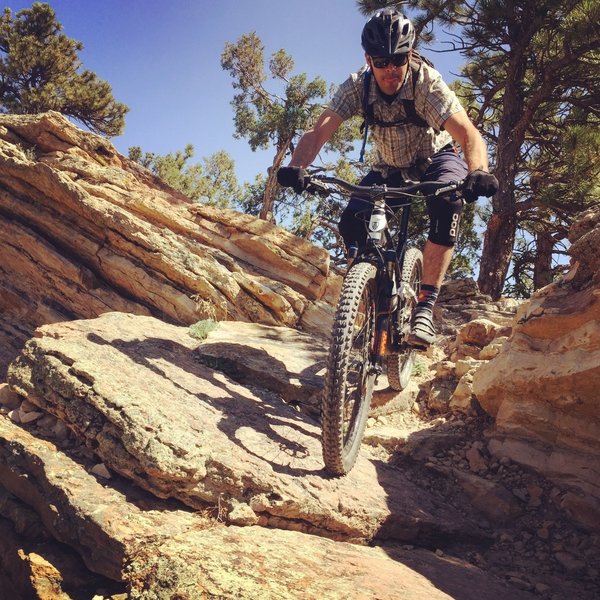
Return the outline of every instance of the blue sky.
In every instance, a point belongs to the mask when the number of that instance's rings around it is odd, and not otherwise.
[[[182,149],[190,142],[195,148],[194,162],[221,149],[227,151],[235,161],[239,182],[252,181],[257,173],[266,171],[272,161],[272,152],[252,152],[246,140],[234,140],[233,110],[230,105],[234,92],[230,75],[220,68],[220,57],[226,42],[235,42],[241,35],[255,31],[264,43],[266,58],[283,47],[295,60],[294,73],[306,72],[310,78],[321,76],[329,84],[339,84],[363,63],[360,35],[365,19],[358,11],[353,0],[70,0],[55,0],[47,2],[53,7],[66,35],[83,43],[85,48],[80,54],[83,65],[111,85],[115,99],[129,106],[124,134],[111,140],[121,153],[126,154],[130,146],[141,146],[144,151],[162,154]],[[459,71],[460,56],[454,54],[428,54],[449,83],[455,77],[449,73]],[[14,12],[31,7],[33,2],[9,1],[4,5]]]

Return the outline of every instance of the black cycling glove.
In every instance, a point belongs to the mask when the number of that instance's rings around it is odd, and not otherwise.
[[[284,187],[288,187],[293,188],[296,193],[300,193],[306,189],[306,180],[307,174],[306,170],[299,167],[290,166],[288,167],[281,167],[277,173],[277,182]]]
[[[475,202],[480,196],[491,197],[498,191],[499,186],[497,178],[490,173],[482,170],[474,170],[467,175],[463,191],[464,198],[467,203]]]

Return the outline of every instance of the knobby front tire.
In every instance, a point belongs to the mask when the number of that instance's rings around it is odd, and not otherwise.
[[[360,447],[369,411],[375,376],[371,363],[371,351],[374,333],[376,293],[376,267],[368,263],[357,263],[350,268],[344,280],[335,316],[325,384],[321,405],[323,458],[328,471],[336,475],[345,475],[351,470],[355,463]]]
[[[416,305],[416,298],[419,294],[423,269],[423,259],[421,251],[415,248],[409,248],[405,255],[401,277],[402,282],[409,285],[415,295],[407,294],[404,298],[400,298],[397,313],[394,318],[398,320],[398,325],[401,332],[401,337],[405,339],[409,332],[410,328],[412,313]],[[394,391],[401,391],[406,388],[411,378],[416,355],[416,350],[408,349],[402,352],[388,355],[387,360],[387,368],[388,384]]]

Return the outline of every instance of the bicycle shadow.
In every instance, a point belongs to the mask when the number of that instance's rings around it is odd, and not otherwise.
[[[197,347],[196,356],[198,361],[215,370],[222,372],[243,386],[258,387],[281,396],[285,403],[295,406],[307,414],[318,419],[320,410],[319,405],[325,370],[325,358],[317,355],[314,362],[302,369],[291,371],[284,362],[275,358],[264,349],[233,342],[209,342]],[[276,335],[267,335],[266,338],[275,341],[281,341]]]
[[[147,371],[166,380],[166,385],[171,386],[183,396],[196,398],[199,405],[219,415],[216,426],[235,445],[254,458],[267,463],[274,472],[294,477],[317,473],[322,470],[318,423],[314,418],[295,409],[284,401],[282,393],[292,391],[291,398],[299,393],[290,381],[298,377],[298,373],[290,373],[283,362],[275,359],[265,351],[236,344],[222,343],[220,349],[228,355],[243,353],[256,365],[263,364],[265,373],[264,380],[256,377],[253,370],[245,371],[226,359],[212,361],[201,357],[198,348],[194,349],[175,341],[163,338],[146,338],[142,340],[127,341],[120,339],[107,340],[91,332],[87,337],[93,343],[110,345]],[[312,367],[303,376],[314,375]]]

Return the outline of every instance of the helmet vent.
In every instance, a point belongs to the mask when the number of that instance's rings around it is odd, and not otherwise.
[[[366,53],[371,56],[390,56],[396,54],[408,52],[413,46],[415,34],[411,21],[398,11],[387,9],[378,12],[365,24],[362,34],[362,45]]]

